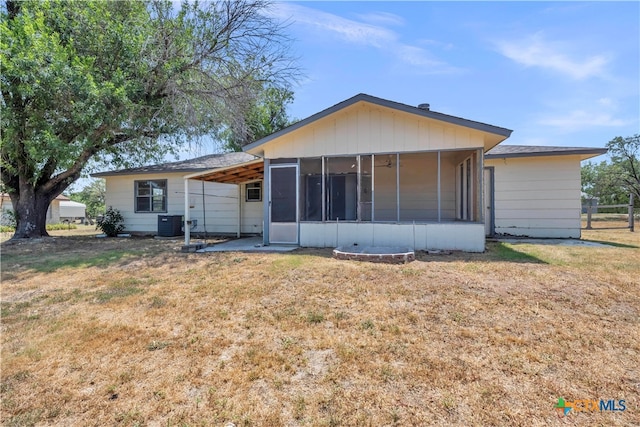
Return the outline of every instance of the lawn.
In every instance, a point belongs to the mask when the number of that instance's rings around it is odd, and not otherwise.
[[[98,239],[88,236],[55,237],[36,244],[2,244],[2,290],[1,417],[3,425],[80,425],[246,426],[519,425],[640,425],[640,234],[622,230],[584,230],[584,239],[612,242],[617,246],[596,247],[490,243],[486,254],[418,254],[416,261],[403,266],[332,260],[330,250],[302,249],[286,254],[215,253],[187,254],[179,252],[180,242],[149,239]],[[625,400],[626,411],[573,411],[560,420],[555,406],[561,396],[566,400]]]

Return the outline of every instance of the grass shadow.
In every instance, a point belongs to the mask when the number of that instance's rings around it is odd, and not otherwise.
[[[615,242],[610,241],[600,240],[582,239],[583,241],[588,242],[597,243],[614,247],[623,248],[639,249],[640,247],[640,246],[633,245]]]
[[[2,265],[5,271],[13,269],[30,270],[41,273],[51,273],[64,268],[84,268],[95,267],[104,268],[116,263],[125,261],[126,259],[135,257],[139,255],[138,253],[126,250],[107,250],[107,251],[99,253],[81,255],[77,253],[57,253],[43,254],[35,258],[22,255],[3,255]]]
[[[163,243],[148,239],[106,240],[98,240],[94,238],[78,237],[57,237],[39,240],[6,243],[2,245],[2,273],[3,279],[8,278],[20,271],[31,271],[39,273],[50,273],[63,269],[92,268],[90,267],[104,268],[116,265],[123,266],[142,257],[172,250],[174,248],[159,246]]]
[[[490,260],[499,261],[503,261],[517,263],[525,263],[548,264],[547,262],[525,251],[521,251],[516,249],[511,245],[500,242],[487,242],[487,246],[485,254],[492,258]]]

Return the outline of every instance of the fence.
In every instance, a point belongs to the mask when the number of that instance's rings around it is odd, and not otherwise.
[[[630,194],[629,204],[609,205],[599,205],[593,206],[591,202],[582,208],[586,208],[587,218],[587,222],[586,229],[590,230],[593,229],[592,224],[592,218],[594,206],[597,209],[606,208],[621,208],[628,207],[628,225],[624,227],[598,227],[599,229],[614,228],[629,228],[630,232],[634,232],[634,195]]]

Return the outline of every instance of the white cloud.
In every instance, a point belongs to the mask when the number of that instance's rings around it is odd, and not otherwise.
[[[286,3],[276,3],[270,12],[270,16],[287,22],[304,25],[325,35],[338,37],[341,41],[375,48],[394,56],[403,64],[418,68],[421,73],[430,74],[435,74],[457,72],[461,70],[436,58],[427,50],[421,47],[401,42],[398,33],[381,25],[400,25],[404,23],[401,17],[386,13],[372,13],[358,17],[371,23],[361,22],[296,4]]]
[[[401,26],[405,24],[405,20],[400,16],[391,13],[383,12],[371,12],[373,13],[363,14],[357,15],[358,18],[368,23],[376,25],[390,25]]]
[[[607,55],[589,55],[578,58],[578,54],[571,52],[572,48],[567,43],[546,41],[541,34],[537,33],[532,36],[522,40],[500,41],[496,43],[499,52],[508,58],[527,67],[536,67],[548,69],[564,74],[576,80],[582,80],[593,77],[603,77],[610,59]]]
[[[563,131],[572,131],[596,127],[615,127],[628,125],[631,121],[622,119],[613,115],[612,113],[604,111],[589,111],[581,109],[571,111],[565,115],[559,115],[543,118],[538,121],[539,124],[559,128]]]

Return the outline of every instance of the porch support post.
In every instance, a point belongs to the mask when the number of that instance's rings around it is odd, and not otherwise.
[[[242,184],[237,184],[238,190],[238,203],[237,210],[238,208],[237,224],[237,238],[241,238],[241,222],[242,214],[241,210],[242,206]]]
[[[264,167],[263,190],[263,243],[265,246],[269,246],[269,238],[270,216],[271,195],[270,188],[270,163],[269,159],[264,159]]]
[[[184,245],[189,247],[190,243],[190,222],[191,224],[190,215],[190,206],[189,199],[190,201],[189,190],[189,181],[186,177],[184,180],[184,240]]]
[[[437,153],[437,210],[438,222],[441,222],[441,153],[440,149]]]
[[[476,192],[477,197],[476,198],[476,209],[478,213],[476,220],[480,222],[485,222],[484,201],[484,157],[482,149],[476,149],[476,166],[477,174],[476,172],[477,180],[478,184]]]
[[[400,222],[400,160],[399,153],[396,153],[396,209],[396,222]]]

